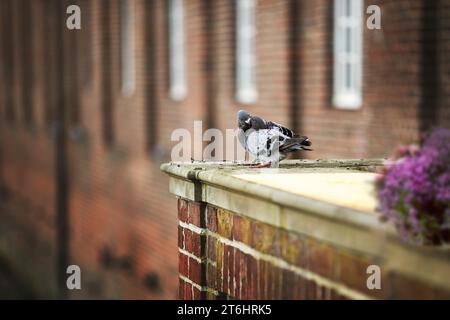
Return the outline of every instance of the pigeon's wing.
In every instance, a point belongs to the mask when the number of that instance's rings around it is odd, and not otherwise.
[[[295,135],[293,131],[277,123],[270,121],[267,122],[268,129],[271,129],[278,130],[281,134],[290,138],[293,138]]]
[[[268,130],[262,129],[264,130],[256,130],[249,133],[247,137],[246,143],[248,152],[254,156],[254,157],[259,158],[266,155],[268,150],[267,145],[268,134]]]
[[[280,143],[279,146],[279,151],[283,153],[299,150],[310,150],[311,142],[306,136],[301,136],[297,135],[291,130],[274,122],[268,122],[269,128],[280,131],[279,138]]]
[[[240,143],[246,151],[248,151],[247,146],[246,140],[245,133],[242,129],[238,129],[237,136],[237,138]]]
[[[251,129],[255,130],[268,129],[269,129],[267,122],[261,118],[256,116],[252,116],[254,117],[251,117],[251,123],[250,121],[251,127]]]
[[[295,136],[295,137],[287,139],[283,144],[280,144],[280,149],[279,147],[280,152],[289,152],[297,150],[313,150],[309,148],[312,144],[308,137],[304,136]]]
[[[249,152],[254,156],[258,158],[270,158],[275,157],[278,153],[280,147],[290,138],[280,132],[280,130],[274,128],[272,129],[265,129],[254,131],[249,134],[247,138],[246,144]]]

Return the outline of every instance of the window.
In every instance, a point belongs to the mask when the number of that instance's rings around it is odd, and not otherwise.
[[[334,19],[334,74],[333,103],[337,108],[348,109],[356,109],[360,107],[362,103],[362,8],[363,0],[335,0],[334,5],[335,14]]]
[[[33,124],[33,101],[32,97],[33,87],[33,44],[34,38],[32,24],[33,26],[33,13],[31,7],[28,3],[22,3],[22,8],[23,19],[21,24],[22,30],[22,53],[23,55],[21,61],[23,75],[22,78],[23,87],[22,85],[23,108],[23,112],[25,124],[30,128]]]
[[[184,19],[183,0],[169,0],[169,31],[170,33],[169,38],[170,72],[170,95],[173,100],[181,100],[186,96],[187,92],[185,73],[185,46],[184,23]]]
[[[123,95],[128,96],[134,92],[135,84],[135,73],[134,40],[134,5],[133,0],[121,0],[121,46],[122,90]]]
[[[256,102],[257,96],[255,69],[255,35],[256,31],[255,24],[255,14],[256,0],[236,0],[236,19],[237,23],[236,48],[236,76],[237,98],[239,102],[248,104]]]
[[[114,111],[115,99],[112,98],[112,83],[110,71],[112,58],[111,55],[111,42],[112,36],[110,27],[111,23],[111,18],[110,14],[111,4],[109,1],[105,1],[102,9],[100,13],[101,33],[101,51],[102,53],[101,66],[100,70],[102,71],[101,92],[102,131],[102,135],[103,141],[106,147],[113,147],[115,139],[114,130]]]

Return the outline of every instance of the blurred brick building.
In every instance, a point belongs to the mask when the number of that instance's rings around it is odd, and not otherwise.
[[[450,126],[450,71],[450,0],[406,0],[393,1],[323,0],[313,1],[291,0],[72,0],[0,0],[0,132],[0,261],[37,296],[62,296],[92,298],[175,298],[177,294],[177,219],[174,215],[176,202],[168,193],[166,177],[159,171],[159,163],[170,160],[171,134],[175,128],[193,129],[193,120],[204,120],[204,127],[234,128],[236,111],[242,108],[286,125],[311,137],[315,150],[309,157],[386,157],[397,144],[416,141],[422,132],[434,126]],[[65,286],[66,268],[70,263],[81,266],[83,289],[75,292],[57,291]],[[381,10],[381,29],[366,29],[366,7],[377,4]],[[66,8],[74,3],[81,8],[81,30],[68,30]]]

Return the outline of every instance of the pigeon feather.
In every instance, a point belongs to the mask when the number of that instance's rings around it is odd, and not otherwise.
[[[238,139],[246,151],[247,151],[258,160],[273,166],[286,157],[288,153],[299,150],[304,150],[311,151],[311,142],[307,136],[300,136],[295,134],[292,130],[272,121],[268,121],[256,116],[252,116],[247,112],[242,110],[238,112]]]

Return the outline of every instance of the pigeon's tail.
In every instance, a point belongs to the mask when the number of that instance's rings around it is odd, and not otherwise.
[[[285,142],[279,149],[282,152],[287,152],[299,150],[304,150],[310,151],[314,150],[310,148],[312,144],[308,137],[304,136],[298,136],[290,139]]]

